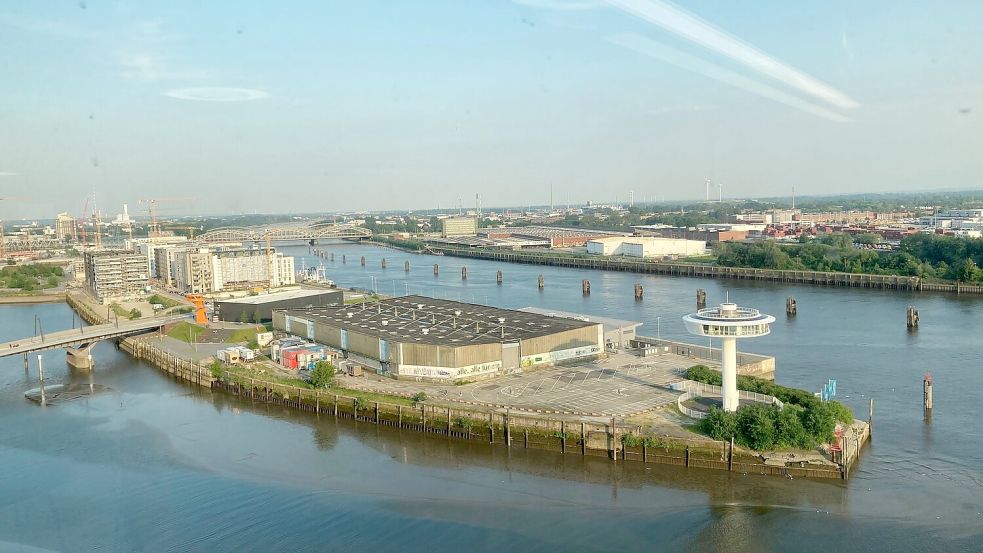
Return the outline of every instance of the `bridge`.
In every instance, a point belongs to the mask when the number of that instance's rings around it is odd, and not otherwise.
[[[91,368],[90,352],[93,346],[100,341],[139,334],[158,329],[167,324],[187,319],[186,315],[179,316],[160,317],[90,326],[49,333],[0,344],[0,358],[16,355],[24,355],[26,365],[28,353],[62,348],[66,350],[68,363],[77,368]]]
[[[267,240],[274,241],[284,241],[330,239],[336,239],[359,240],[369,238],[373,235],[369,230],[356,225],[327,223],[288,223],[284,224],[250,227],[224,227],[211,230],[199,236],[197,240],[205,243],[222,242],[243,242],[252,241],[259,242]]]

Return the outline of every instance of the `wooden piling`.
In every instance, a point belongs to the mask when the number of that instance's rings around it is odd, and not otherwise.
[[[698,289],[696,293],[696,301],[697,309],[704,309],[706,306],[706,291],[703,289]]]
[[[591,287],[590,282],[587,278],[582,281],[582,292],[583,296],[588,296],[590,295]]]
[[[439,266],[438,264],[434,264],[433,267],[433,275],[435,276],[439,275]]]
[[[796,299],[792,296],[788,296],[786,302],[786,312],[788,317],[793,317],[797,315],[797,304]]]
[[[933,407],[933,396],[932,385],[933,385],[931,373],[926,373],[923,378],[923,407],[926,412],[930,413]]]
[[[366,261],[365,256],[361,256],[360,260],[360,264],[363,268],[366,264]]]
[[[345,264],[346,262],[346,255],[343,254],[342,257],[342,263]]]
[[[538,288],[543,291],[545,284],[544,275],[539,275],[538,278]]]
[[[461,270],[461,276],[462,280],[467,280],[467,267],[462,267]]]
[[[586,455],[587,442],[587,438],[585,428],[585,423],[581,421],[581,435],[582,455]]]
[[[383,257],[381,260],[381,267],[382,269],[386,269],[387,266],[385,257],[384,259]]]
[[[496,281],[499,286],[503,283],[503,274],[501,270],[498,270],[496,274]]]
[[[410,263],[408,260],[404,262],[404,272],[409,272],[410,270]]]
[[[908,330],[917,330],[919,323],[919,314],[917,309],[912,306],[908,306],[906,314],[906,322]]]
[[[643,300],[643,286],[639,283],[634,284],[634,298],[637,302]]]

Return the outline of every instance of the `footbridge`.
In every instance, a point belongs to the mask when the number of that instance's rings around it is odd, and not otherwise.
[[[224,242],[271,241],[284,241],[330,239],[360,240],[369,238],[373,235],[370,230],[356,225],[348,224],[320,223],[289,223],[284,224],[250,227],[224,227],[211,230],[199,236],[197,240],[205,243]]]
[[[0,344],[0,357],[23,355],[26,363],[28,354],[53,349],[66,349],[68,364],[78,368],[91,368],[90,352],[93,346],[100,341],[139,334],[158,329],[168,324],[188,319],[186,314],[180,316],[146,318],[134,321],[122,321],[106,324],[90,326],[43,334]]]

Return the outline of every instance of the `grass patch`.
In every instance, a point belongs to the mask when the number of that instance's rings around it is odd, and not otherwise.
[[[198,337],[201,333],[205,331],[205,328],[188,322],[179,322],[172,327],[167,333],[167,336],[188,343],[190,343]]]
[[[244,328],[235,330],[227,340],[227,342],[232,343],[248,342],[255,341],[257,332],[260,332],[262,327],[254,327],[252,328]]]
[[[166,309],[182,305],[182,302],[177,301],[168,297],[157,294],[155,294],[147,298],[147,301],[151,304],[158,304],[162,305]]]

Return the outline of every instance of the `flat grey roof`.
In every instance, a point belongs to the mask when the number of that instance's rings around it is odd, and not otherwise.
[[[216,300],[217,303],[227,303],[248,304],[257,305],[267,303],[328,294],[332,294],[341,291],[335,290],[330,290],[302,289],[300,290],[288,291],[235,298]]]
[[[289,315],[318,323],[404,343],[424,343],[454,347],[477,344],[496,343],[546,336],[564,331],[595,326],[600,323],[556,317],[549,317],[536,313],[498,308],[462,302],[411,295],[358,304],[277,310]]]
[[[547,316],[566,318],[603,324],[605,333],[620,330],[633,329],[644,324],[640,322],[624,320],[575,313],[529,306],[520,309],[520,311],[539,314]]]

